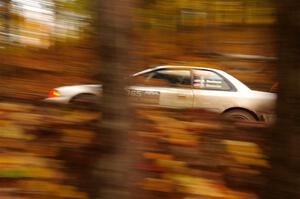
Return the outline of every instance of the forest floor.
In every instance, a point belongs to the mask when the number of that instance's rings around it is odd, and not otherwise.
[[[266,125],[259,123],[233,123],[222,120],[214,114],[198,110],[175,110],[143,108],[136,110],[136,120],[130,133],[134,136],[135,150],[139,156],[132,166],[139,177],[134,184],[137,198],[142,198],[211,199],[257,199],[264,182],[264,172],[270,167],[265,154],[265,135],[261,134]],[[31,199],[89,198],[86,175],[93,166],[97,157],[93,148],[98,132],[97,125],[102,117],[99,112],[76,109],[68,107],[57,107],[17,102],[9,102],[1,101],[0,106],[0,191],[1,199]],[[101,154],[100,150],[96,154]]]

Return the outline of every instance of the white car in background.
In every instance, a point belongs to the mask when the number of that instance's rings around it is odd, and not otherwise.
[[[187,66],[161,66],[149,69],[133,74],[130,78],[131,83],[127,90],[131,100],[135,103],[155,106],[177,108],[196,108],[204,109],[219,113],[228,118],[244,120],[263,121],[267,121],[274,116],[274,109],[276,101],[276,94],[266,92],[254,91],[249,88],[237,79],[223,71],[217,69]],[[49,96],[45,101],[66,104],[70,103],[98,101],[101,95],[102,89],[102,85],[76,85],[70,86],[59,87],[50,91]]]

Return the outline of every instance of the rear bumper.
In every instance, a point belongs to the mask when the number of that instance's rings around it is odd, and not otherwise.
[[[262,113],[261,116],[262,121],[263,121],[269,124],[274,124],[276,121],[276,115],[274,114],[270,114]]]

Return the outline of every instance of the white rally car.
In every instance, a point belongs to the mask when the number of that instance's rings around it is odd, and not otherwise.
[[[185,66],[161,66],[149,69],[133,74],[130,78],[131,83],[127,90],[131,100],[136,103],[165,107],[180,108],[200,108],[220,113],[229,118],[245,120],[267,121],[274,116],[274,109],[276,101],[276,94],[265,92],[256,91],[252,90],[234,77],[220,70],[208,68]],[[94,100],[99,100],[102,90],[102,85],[77,85],[60,87],[51,90],[48,97],[44,101],[66,104],[80,102],[86,102]]]

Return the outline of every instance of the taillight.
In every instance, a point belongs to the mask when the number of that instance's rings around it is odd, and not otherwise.
[[[51,90],[49,93],[48,97],[51,98],[58,97],[62,95],[56,90]]]

